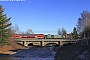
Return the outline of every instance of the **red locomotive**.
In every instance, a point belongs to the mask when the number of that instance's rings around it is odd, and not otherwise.
[[[15,34],[11,37],[14,38],[32,38],[43,39],[44,38],[44,34]]]

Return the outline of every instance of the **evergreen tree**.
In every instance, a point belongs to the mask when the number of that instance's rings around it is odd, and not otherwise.
[[[11,18],[7,18],[6,15],[7,14],[3,14],[4,10],[2,6],[0,4],[0,45],[3,45],[8,43],[8,40],[10,36],[9,32],[10,32],[9,26],[10,28],[11,24],[10,22],[9,22]]]
[[[76,27],[74,27],[73,31],[72,35],[73,33],[73,38],[76,40],[78,36],[77,32]]]

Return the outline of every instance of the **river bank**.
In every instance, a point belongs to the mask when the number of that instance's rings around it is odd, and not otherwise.
[[[24,60],[30,60],[28,59],[37,60],[54,60],[55,55],[56,53],[53,49],[53,47],[31,47],[33,48],[21,49],[23,50],[18,50],[17,53],[10,55],[6,56],[8,57],[0,58],[0,60],[12,60],[10,59],[17,60],[21,60],[19,59]]]
[[[89,49],[90,44],[87,45],[87,40],[82,40],[74,44],[67,46],[63,46],[58,49],[57,50],[55,58],[55,60],[90,60],[90,51],[89,53],[90,49],[90,47]],[[88,43],[90,43],[89,41]]]
[[[0,46],[0,57],[8,56],[16,53],[15,51],[10,51],[12,50],[16,50],[23,49],[27,48],[23,46],[18,44],[12,40],[9,40],[9,44],[8,45]]]

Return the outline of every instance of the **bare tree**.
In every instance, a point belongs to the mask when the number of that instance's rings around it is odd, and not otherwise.
[[[33,30],[31,29],[26,29],[28,30],[24,33],[27,34],[34,34]]]
[[[61,32],[59,27],[58,31],[58,35],[61,35]]]
[[[20,34],[25,34],[24,30],[23,32],[20,32]]]
[[[80,34],[81,32],[83,36],[87,38],[89,35],[90,37],[90,26],[89,28],[90,24],[90,13],[87,11],[83,11],[81,14],[81,18],[78,19],[77,28],[77,29]]]
[[[61,31],[62,35],[64,35],[65,37],[66,38],[66,34],[67,34],[65,29],[63,27]]]
[[[84,29],[84,20],[80,18],[79,17],[77,25],[77,29],[78,33],[82,32]]]
[[[11,31],[13,34],[17,34],[21,32],[19,29],[18,25],[16,23],[15,26],[11,26]]]

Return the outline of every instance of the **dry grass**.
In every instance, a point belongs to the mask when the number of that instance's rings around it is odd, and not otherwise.
[[[87,44],[86,46],[87,42],[86,40],[81,40],[83,41],[80,41],[72,45],[68,46],[63,46],[58,49],[55,57],[55,60],[79,60],[78,55],[82,53],[83,51],[87,50]]]
[[[9,40],[9,45],[6,45],[0,48],[0,53],[6,52],[12,50],[22,49],[26,47],[24,47],[18,44],[12,40]]]

